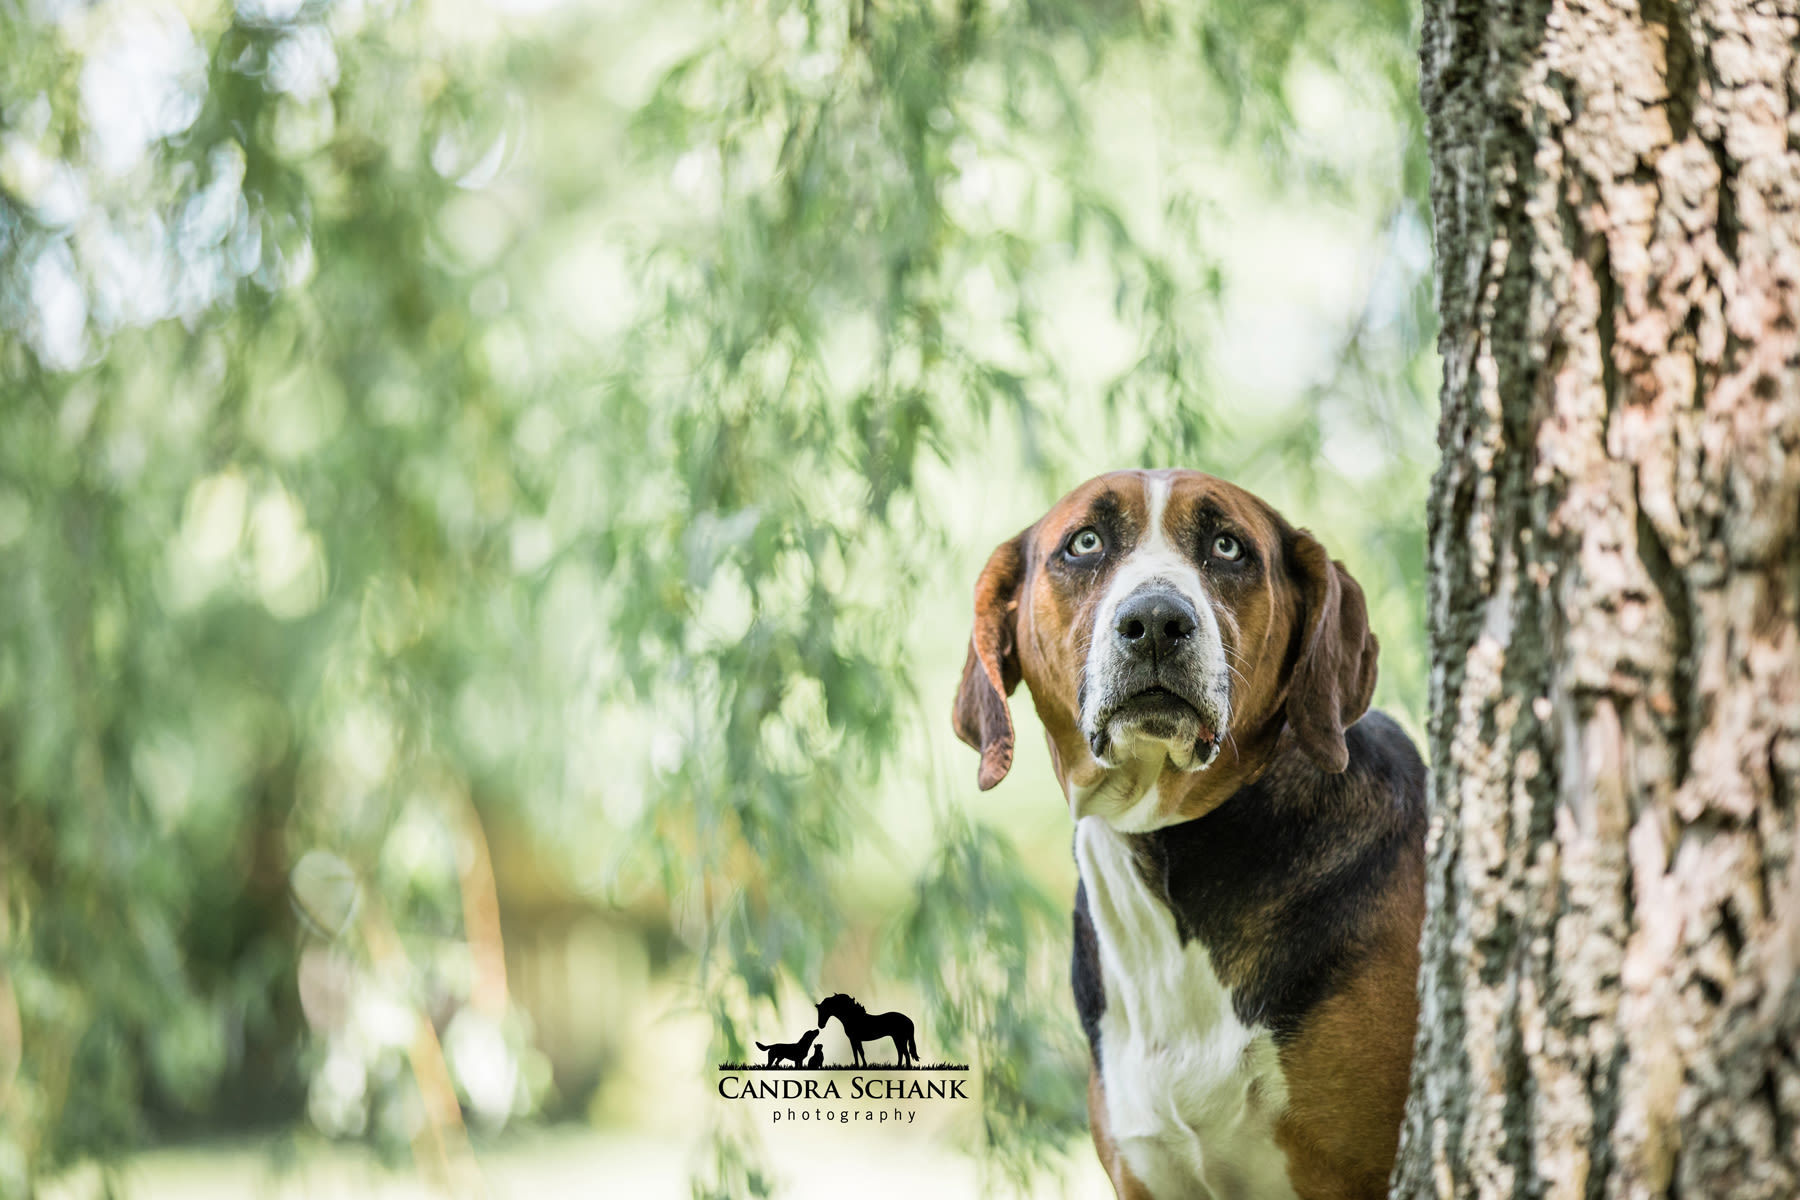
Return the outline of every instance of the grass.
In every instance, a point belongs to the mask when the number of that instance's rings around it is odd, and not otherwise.
[[[867,1071],[873,1070],[896,1071],[969,1071],[969,1066],[965,1064],[941,1063],[904,1066],[895,1064],[873,1063],[861,1066],[849,1065],[828,1065],[817,1067],[772,1066],[764,1064],[756,1064],[721,1062],[717,1069],[724,1071]]]

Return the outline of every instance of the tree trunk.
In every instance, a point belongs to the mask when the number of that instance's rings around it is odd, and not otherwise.
[[[1426,0],[1423,53],[1445,363],[1440,468],[1431,502],[1432,751],[1436,788],[1417,1062],[1394,1193],[1398,1197],[1800,1196],[1800,859],[1795,853],[1800,767],[1800,393],[1796,333],[1800,252],[1800,1]]]

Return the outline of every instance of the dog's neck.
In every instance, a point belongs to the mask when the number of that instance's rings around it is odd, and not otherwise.
[[[1313,820],[1319,812],[1357,801],[1353,778],[1366,768],[1355,763],[1343,774],[1331,775],[1320,770],[1291,738],[1285,738],[1263,762],[1256,778],[1197,818],[1170,822],[1144,832],[1131,832],[1089,818],[1077,829],[1078,860],[1091,902],[1107,903],[1105,893],[1142,887],[1171,917],[1180,942],[1203,945],[1243,1020],[1259,1019],[1280,1029],[1296,1004],[1326,979],[1330,963],[1312,960],[1332,897],[1302,903],[1300,893],[1313,891],[1371,844],[1392,842],[1393,813],[1339,811],[1358,830],[1347,838],[1338,823]],[[1094,845],[1116,845],[1113,867],[1103,875],[1091,869],[1105,857],[1081,854],[1083,836]],[[1273,981],[1300,981],[1287,996]]]
[[[1212,765],[1202,770],[1178,770],[1160,750],[1109,766],[1097,761],[1082,742],[1063,748],[1056,738],[1049,739],[1053,768],[1074,816],[1101,815],[1122,832],[1140,833],[1203,817],[1260,779],[1281,756],[1300,752],[1283,718],[1279,715],[1226,741]]]

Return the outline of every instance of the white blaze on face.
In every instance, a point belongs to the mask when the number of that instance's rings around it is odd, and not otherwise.
[[[1213,735],[1222,738],[1229,711],[1228,672],[1219,624],[1197,565],[1170,540],[1167,525],[1173,479],[1164,473],[1146,477],[1146,524],[1140,539],[1115,571],[1096,612],[1086,665],[1086,685],[1081,722],[1084,734],[1097,729],[1103,711],[1118,700],[1119,679],[1125,666],[1124,651],[1115,629],[1119,605],[1143,587],[1154,584],[1170,587],[1188,599],[1198,618],[1188,656],[1195,673],[1188,686],[1212,711],[1205,714],[1219,724]],[[1127,728],[1113,743],[1101,765],[1125,769],[1133,777],[1154,779],[1165,759],[1182,771],[1198,767],[1192,742],[1179,744]],[[1095,789],[1119,792],[1136,800],[1143,797],[1140,786]],[[1091,797],[1085,811],[1097,811]]]

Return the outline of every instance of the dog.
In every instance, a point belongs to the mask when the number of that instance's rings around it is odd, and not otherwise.
[[[824,1066],[823,1055],[823,1047],[814,1045],[811,1058],[807,1061],[806,1066],[812,1069],[822,1068]]]
[[[766,1066],[774,1067],[784,1060],[791,1060],[796,1068],[800,1067],[808,1049],[819,1035],[819,1029],[809,1029],[797,1042],[783,1044],[779,1043],[768,1045],[759,1042],[755,1043],[756,1047],[767,1052]]]
[[[1408,1085],[1417,1012],[1418,939],[1424,911],[1425,769],[1416,748],[1393,720],[1369,709],[1378,661],[1361,588],[1317,540],[1245,490],[1199,471],[1121,471],[1088,481],[992,553],[975,586],[974,630],[952,717],[957,735],[980,751],[978,787],[992,789],[1010,770],[1015,744],[1008,698],[1023,680],[1044,726],[1053,769],[1075,822],[1072,988],[1091,1054],[1088,1099],[1094,1146],[1120,1198],[1193,1196],[1357,1200],[1385,1197]]]

